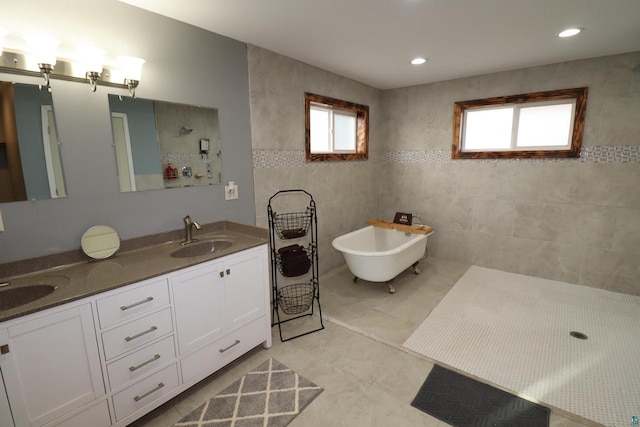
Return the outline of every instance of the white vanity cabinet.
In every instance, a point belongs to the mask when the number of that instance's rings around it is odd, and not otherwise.
[[[2,379],[1,370],[0,372],[0,426],[14,426],[13,418],[11,412],[5,387]]]
[[[0,323],[0,374],[0,423],[0,427],[124,427],[182,392],[258,345],[271,346],[270,307],[267,249],[265,244],[216,259],[19,318]]]
[[[174,310],[178,335],[178,347],[181,355],[186,354],[216,340],[222,336],[224,288],[224,268],[222,262],[215,261],[193,267],[174,276],[171,285],[174,304]]]
[[[139,411],[143,412],[157,401],[179,386],[171,305],[168,287],[169,276],[165,275],[112,291],[99,296],[96,302],[101,352],[104,362],[108,391],[112,397],[115,422],[126,423],[127,418]]]
[[[268,282],[266,245],[255,248],[187,269],[173,277],[171,283],[183,382],[198,381],[230,362],[252,348],[264,342],[267,347],[271,346],[270,332]]]
[[[15,424],[19,427],[27,426],[36,427],[42,426],[93,401],[104,395],[105,391],[93,322],[92,309],[89,303],[77,305],[71,304],[20,318],[2,325],[0,331],[0,366]],[[108,413],[102,413],[107,419],[102,421],[109,422]],[[96,420],[95,425],[100,425],[100,420]]]

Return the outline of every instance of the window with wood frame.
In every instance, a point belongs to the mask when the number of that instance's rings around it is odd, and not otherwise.
[[[369,106],[367,106],[309,93],[305,93],[305,149],[307,162],[320,161],[355,160],[368,159]]]
[[[521,158],[567,158],[580,156],[586,109],[588,87],[531,93],[458,102],[454,103],[454,122],[452,152],[452,159]]]

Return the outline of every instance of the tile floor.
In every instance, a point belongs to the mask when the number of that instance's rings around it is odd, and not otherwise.
[[[368,426],[444,426],[448,425],[410,406],[410,402],[433,366],[431,362],[401,348],[403,343],[470,266],[462,264],[430,259],[421,263],[422,274],[416,276],[408,270],[395,280],[396,293],[390,296],[385,285],[363,281],[354,284],[350,272],[343,267],[320,277],[323,314],[326,318],[324,330],[284,343],[280,343],[277,327],[273,329],[273,347],[268,350],[259,347],[131,425],[137,427],[168,427],[268,358],[273,357],[324,388],[324,392],[291,423],[290,427],[338,426],[351,427]],[[285,325],[284,336],[317,327],[318,318],[306,318]],[[551,427],[576,427],[588,425],[552,412]]]

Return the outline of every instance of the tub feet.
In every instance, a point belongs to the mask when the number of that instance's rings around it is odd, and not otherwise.
[[[392,284],[394,280],[395,279],[392,279],[386,282],[387,287],[388,285],[388,290],[390,294],[396,293],[395,292],[396,290]],[[353,281],[353,283],[357,283],[359,278],[356,276],[354,276]]]
[[[396,291],[392,283],[393,283],[393,279],[386,282],[386,285],[387,283],[389,293],[392,294]]]
[[[419,261],[416,262],[412,265],[414,273],[415,275],[416,273],[416,275],[420,273],[420,268],[419,270],[418,265]]]

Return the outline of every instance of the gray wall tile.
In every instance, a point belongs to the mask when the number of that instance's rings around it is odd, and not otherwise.
[[[640,199],[640,87],[631,66],[640,62],[640,52],[550,65],[405,88],[380,91],[251,46],[249,52],[254,150],[262,148],[277,150],[301,150],[303,142],[300,94],[303,89],[341,98],[353,97],[370,103],[373,138],[371,158],[365,162],[325,165],[273,166],[288,172],[273,175],[256,168],[256,204],[264,203],[264,195],[295,180],[314,190],[320,201],[321,235],[329,241],[339,234],[362,227],[368,218],[378,216],[391,219],[396,211],[418,213],[426,223],[435,227],[436,233],[429,238],[429,253],[439,258],[635,294],[639,293]],[[581,160],[542,161],[538,160],[452,161],[450,155],[454,101],[582,86],[590,87]],[[343,263],[339,252],[323,256],[323,269]],[[331,253],[330,245],[324,242],[325,252]],[[289,105],[275,109],[279,102]]]

